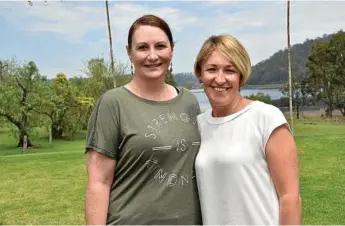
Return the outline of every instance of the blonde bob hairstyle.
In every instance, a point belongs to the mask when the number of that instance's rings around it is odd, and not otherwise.
[[[205,41],[198,54],[194,66],[194,72],[196,76],[200,79],[203,64],[206,62],[215,49],[216,49],[227,59],[234,65],[240,74],[241,77],[240,82],[240,86],[245,84],[249,78],[251,71],[251,61],[249,56],[245,48],[237,39],[232,36],[228,35],[215,35],[210,37]]]

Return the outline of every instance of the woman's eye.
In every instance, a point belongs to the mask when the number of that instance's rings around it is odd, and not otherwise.
[[[140,46],[136,49],[141,50],[146,50],[148,48],[145,46]]]
[[[166,46],[162,44],[157,46],[159,49],[163,49],[167,47]]]
[[[214,68],[210,68],[205,71],[211,72],[215,72],[217,70]]]

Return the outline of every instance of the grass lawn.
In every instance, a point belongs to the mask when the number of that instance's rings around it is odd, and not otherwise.
[[[0,135],[0,224],[10,224],[14,225],[25,224],[45,225],[54,224],[64,225],[79,224],[84,224],[84,194],[86,186],[86,177],[84,149],[84,139],[73,141],[56,141],[51,145],[44,139],[34,139],[33,143],[42,147],[21,153],[20,149],[12,147],[17,142],[5,132]],[[300,157],[301,175],[301,191],[303,206],[303,224],[316,225],[336,224],[345,225],[345,124],[335,124],[328,122],[303,121],[298,123],[295,127],[296,140]]]

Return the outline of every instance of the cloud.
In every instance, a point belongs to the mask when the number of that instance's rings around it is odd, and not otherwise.
[[[174,38],[177,42],[173,62],[175,72],[192,71],[194,60],[201,45],[206,38],[214,34],[228,33],[239,39],[246,47],[254,64],[269,57],[278,50],[283,49],[287,46],[286,29],[286,1],[223,1],[201,2],[197,1],[185,2],[146,2],[142,1],[128,2],[110,1],[109,3],[115,56],[118,61],[128,62],[125,47],[129,28],[135,19],[144,14],[152,13],[162,17],[168,22],[172,29]],[[82,43],[87,50],[81,52],[76,50],[73,57],[81,59],[102,54],[108,57],[108,35],[106,27],[105,1],[88,2],[50,1],[46,7],[43,3],[36,3],[31,7],[24,1],[22,2],[1,2],[0,7],[0,12],[6,20],[8,26],[18,28],[31,35],[42,37],[48,33],[55,38],[65,42]],[[345,7],[345,2],[327,1],[291,1],[291,44],[302,42],[306,40],[334,32],[345,28],[345,15],[342,11]],[[56,55],[70,54],[67,49],[56,49]],[[45,68],[54,68],[54,61],[51,66],[45,66]],[[73,68],[81,68],[78,64]],[[67,45],[70,49],[72,45]],[[67,65],[72,68],[72,64]]]
[[[81,41],[82,37],[89,32],[95,30],[105,27],[104,20],[101,7],[94,7],[85,5],[77,5],[67,2],[57,2],[53,1],[46,5],[36,3],[32,6],[29,6],[26,1],[23,2],[11,2],[12,13],[5,15],[10,23],[33,35],[39,35],[43,32],[52,32],[59,35],[62,39],[66,39],[72,42]]]
[[[167,21],[173,32],[181,32],[187,28],[192,26],[197,23],[197,16],[193,15],[193,13],[185,11],[180,9],[167,6],[159,7],[154,7],[142,4],[143,3],[114,3],[111,9],[111,18],[112,30],[114,30],[114,34],[116,34],[115,39],[118,42],[123,42],[127,39],[128,31],[132,23],[139,17],[145,14],[154,14],[162,18]]]
[[[248,10],[229,10],[225,7],[218,9],[212,18],[199,18],[204,27],[202,36],[206,37],[212,34],[216,34],[227,33],[233,35],[241,41],[247,48],[252,58],[254,64],[271,56],[272,54],[280,49],[284,49],[287,45],[287,40],[286,36],[287,30],[287,9],[286,2],[278,1],[273,1],[264,3]],[[345,14],[342,12],[345,6],[345,2],[339,2],[319,1],[315,2],[309,1],[298,1],[291,4],[290,16],[291,44],[300,43],[309,38],[309,39],[321,36],[325,33],[329,34],[341,29],[345,29]],[[240,8],[244,9],[247,7],[243,6]]]
[[[35,35],[39,35],[43,32],[53,32],[66,40],[75,42],[82,41],[83,37],[88,33],[102,29],[106,31],[106,16],[105,5],[101,2],[93,3],[85,2],[77,4],[72,2],[49,1],[47,5],[35,3],[31,8],[26,1],[24,2],[11,2],[8,6],[3,8],[8,11],[5,15],[9,22],[27,32]],[[129,27],[134,20],[143,14],[152,13],[162,17],[167,21],[173,30],[180,32],[197,21],[197,17],[180,9],[166,6],[160,7],[153,7],[145,5],[141,3],[122,3],[109,1],[111,25],[114,35],[114,41],[123,41],[128,31]],[[108,35],[104,32],[104,36]]]

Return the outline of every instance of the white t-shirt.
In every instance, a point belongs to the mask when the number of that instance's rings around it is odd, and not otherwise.
[[[265,157],[265,148],[267,141],[274,129],[283,124],[288,124],[282,112],[274,106],[263,103],[264,102],[254,101],[237,113],[224,117],[212,117],[211,109],[198,116],[198,124],[201,135],[201,144],[199,152],[197,156],[195,166],[203,219],[203,224],[224,225],[238,225],[242,224],[249,225],[257,224],[274,225],[279,225],[279,206],[278,199]]]

